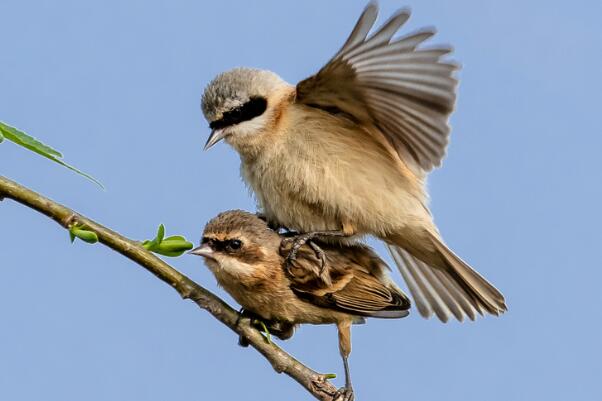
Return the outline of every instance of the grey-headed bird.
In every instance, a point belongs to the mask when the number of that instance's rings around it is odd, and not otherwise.
[[[349,371],[348,358],[351,351],[351,324],[363,322],[365,317],[388,318],[401,318],[409,315],[410,301],[389,277],[386,264],[367,246],[360,244],[346,244],[319,243],[325,258],[323,265],[309,244],[300,246],[296,258],[289,263],[286,258],[293,244],[268,226],[266,222],[255,215],[244,211],[229,211],[220,214],[209,222],[204,229],[201,245],[189,253],[205,257],[206,264],[215,276],[219,284],[244,308],[268,322],[277,323],[284,339],[290,337],[294,326],[301,324],[336,324],[338,329],[339,347],[345,370],[345,387],[339,390],[344,400],[353,400],[353,394]]]
[[[314,75],[295,85],[288,84],[273,72],[240,67],[220,74],[206,87],[202,100],[202,109],[212,131],[204,148],[208,149],[223,138],[240,154],[242,177],[256,195],[259,207],[270,223],[303,233],[295,244],[290,260],[300,244],[317,237],[351,241],[364,235],[375,235],[387,244],[422,316],[429,317],[434,313],[444,323],[452,315],[461,321],[466,317],[474,320],[477,314],[489,313],[497,316],[507,310],[504,297],[498,290],[449,249],[442,240],[428,207],[425,181],[428,172],[442,163],[450,131],[447,120],[454,107],[456,80],[453,75],[458,66],[442,58],[452,50],[441,46],[421,47],[422,43],[435,34],[432,29],[424,29],[396,38],[392,37],[411,15],[408,10],[400,10],[373,33],[369,35],[377,16],[378,6],[371,2],[363,12],[344,45],[327,64]]]

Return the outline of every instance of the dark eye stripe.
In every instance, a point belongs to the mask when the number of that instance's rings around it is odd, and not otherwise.
[[[218,129],[226,127],[250,120],[263,114],[267,107],[267,99],[260,97],[254,97],[241,106],[227,112],[223,114],[223,117],[219,120],[214,121],[209,124],[211,129]]]
[[[223,252],[236,251],[240,249],[243,244],[242,241],[236,239],[232,240],[219,240],[214,238],[208,237],[203,237],[201,242],[204,244],[208,244],[214,250],[219,252]],[[238,243],[234,245],[234,243]]]

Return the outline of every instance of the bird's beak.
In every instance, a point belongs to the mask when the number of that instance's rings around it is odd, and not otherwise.
[[[204,147],[204,150],[207,150],[213,146],[221,140],[226,136],[224,129],[213,129]]]
[[[188,254],[196,255],[198,256],[202,256],[206,258],[211,258],[213,259],[214,252],[208,244],[204,244],[200,246],[189,251]]]

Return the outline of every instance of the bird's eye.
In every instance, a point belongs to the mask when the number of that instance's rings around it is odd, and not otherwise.
[[[238,250],[242,247],[242,243],[240,240],[236,240],[230,240],[228,243],[228,248],[232,250]]]

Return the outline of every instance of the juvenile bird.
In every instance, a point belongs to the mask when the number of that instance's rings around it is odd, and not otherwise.
[[[388,318],[401,318],[407,316],[410,302],[406,296],[389,278],[386,264],[368,247],[360,244],[346,245],[327,243],[320,244],[324,253],[324,266],[309,245],[301,246],[295,260],[290,263],[286,261],[292,243],[270,228],[265,221],[253,214],[242,211],[229,211],[220,214],[209,222],[204,229],[201,245],[189,252],[204,257],[206,264],[215,276],[219,284],[245,309],[265,320],[279,324],[286,337],[290,337],[293,327],[299,324],[336,324],[338,329],[339,347],[345,370],[345,387],[340,390],[345,400],[353,399],[348,360],[351,349],[351,324],[363,322],[365,317]]]
[[[425,181],[428,172],[442,163],[450,131],[447,121],[455,102],[455,64],[441,58],[452,50],[441,46],[419,47],[434,34],[434,30],[424,29],[396,38],[392,37],[411,15],[408,10],[400,10],[372,34],[368,35],[377,17],[377,5],[371,2],[365,9],[344,45],[328,63],[314,75],[293,86],[270,71],[239,68],[218,75],[205,89],[202,100],[202,109],[212,131],[206,143],[205,150],[224,139],[240,154],[242,177],[255,194],[260,208],[270,223],[303,233],[294,245],[290,260],[294,259],[296,248],[312,238],[334,237],[350,242],[363,235],[374,235],[386,243],[408,286],[421,315],[428,318],[434,313],[444,323],[452,316],[461,321],[466,317],[474,320],[477,314],[489,313],[497,316],[507,310],[504,297],[498,290],[449,249],[442,240],[428,208]]]

